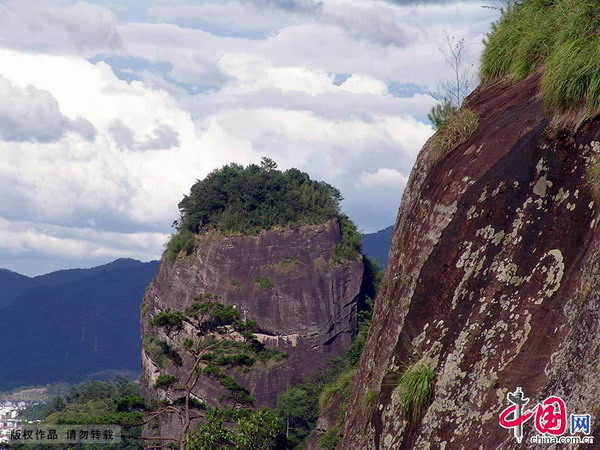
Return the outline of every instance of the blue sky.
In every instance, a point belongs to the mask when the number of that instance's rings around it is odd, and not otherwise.
[[[340,188],[344,196],[343,210],[367,233],[393,224],[407,178],[420,147],[433,131],[425,117],[435,101],[430,94],[449,73],[439,49],[444,46],[444,33],[466,40],[467,63],[476,74],[482,39],[497,16],[496,1],[281,0],[119,1],[4,0],[0,6],[0,266],[31,275],[64,268],[98,265],[122,256],[146,260],[158,258],[178,213],[176,206],[193,182],[217,167],[233,161],[247,165],[269,155],[283,168],[297,167]]]

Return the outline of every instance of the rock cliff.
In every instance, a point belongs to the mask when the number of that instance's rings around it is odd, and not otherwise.
[[[340,264],[333,262],[332,255],[334,248],[342,239],[339,220],[333,219],[319,225],[304,226],[280,231],[264,231],[255,236],[245,235],[225,235],[210,231],[196,236],[194,252],[187,256],[180,256],[173,262],[164,260],[145,295],[142,317],[142,337],[157,332],[149,324],[149,320],[156,312],[167,309],[182,310],[189,306],[199,294],[210,294],[218,296],[220,302],[233,306],[241,312],[243,317],[257,322],[259,331],[256,336],[268,347],[274,348],[286,354],[285,359],[274,366],[252,368],[249,372],[236,376],[236,380],[249,389],[256,400],[256,405],[273,406],[278,395],[324,366],[330,358],[343,356],[356,332],[356,313],[363,272],[363,264],[361,259]],[[147,352],[142,351],[143,376],[142,385],[146,396],[152,398],[158,395],[152,387],[159,370]],[[210,402],[219,397],[221,392],[218,384],[204,384],[197,385],[194,393],[203,400]],[[167,371],[179,377],[191,368],[185,361],[181,368],[170,366]],[[168,435],[170,427],[176,426],[161,418],[161,433]]]
[[[342,433],[341,449],[518,448],[513,432],[499,427],[499,413],[508,406],[506,395],[521,386],[531,406],[554,394],[564,398],[568,413],[592,414],[592,434],[600,440],[600,386],[597,379],[600,369],[600,234],[598,230],[598,199],[593,193],[586,174],[600,156],[600,119],[589,121],[574,133],[555,131],[539,97],[539,76],[534,75],[516,84],[497,82],[478,89],[465,103],[479,118],[479,125],[470,138],[441,156],[432,151],[431,141],[422,148],[404,194],[394,231],[387,267]],[[413,423],[405,420],[397,387],[402,371],[417,360],[436,370],[431,403]],[[524,424],[525,446],[534,433],[533,420]],[[374,401],[364,400],[374,392]]]

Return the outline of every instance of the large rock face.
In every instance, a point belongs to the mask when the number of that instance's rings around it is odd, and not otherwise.
[[[359,260],[343,264],[336,264],[330,259],[335,245],[341,241],[340,225],[336,219],[317,226],[307,226],[291,230],[263,232],[257,236],[225,236],[214,233],[198,236],[194,254],[169,262],[163,261],[145,296],[142,318],[142,336],[156,334],[156,330],[148,325],[153,314],[163,309],[182,310],[189,306],[199,294],[217,294],[223,303],[235,306],[247,318],[256,321],[261,331],[257,336],[268,346],[276,348],[288,356],[282,364],[274,368],[260,368],[236,377],[240,383],[247,387],[256,399],[256,405],[273,406],[278,395],[323,367],[330,358],[343,356],[356,332],[356,312],[363,272],[363,262]],[[142,350],[143,390],[149,398],[157,395],[151,387],[158,373],[158,369],[146,353]],[[216,384],[202,384],[194,391],[197,396],[211,402],[223,393]],[[167,371],[180,376],[178,368],[169,367]],[[169,429],[169,423],[163,423],[162,432]],[[184,363],[183,372],[189,371],[189,365]]]
[[[434,158],[426,145],[419,156],[403,198],[393,236],[392,245],[367,344],[363,354],[343,432],[342,449],[518,448],[512,432],[498,426],[499,413],[508,406],[506,394],[521,386],[532,406],[552,395],[563,396],[570,414],[592,413],[593,434],[599,440],[600,396],[600,241],[597,214],[599,203],[593,196],[584,174],[600,154],[600,121],[589,122],[572,137],[552,132],[538,96],[538,78],[532,77],[516,85],[500,83],[477,90],[466,103],[482,119],[474,135],[441,158]],[[432,402],[417,422],[410,426],[403,417],[396,388],[398,375],[407,361],[420,359],[437,368]],[[534,433],[533,419],[524,425],[525,445]],[[374,391],[378,394],[372,408],[365,406],[364,396]]]

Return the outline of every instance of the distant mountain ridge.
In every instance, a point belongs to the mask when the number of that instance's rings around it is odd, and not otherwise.
[[[390,246],[393,229],[393,225],[374,233],[364,234],[361,235],[363,249],[363,253],[369,257],[376,260],[380,264],[382,268],[386,266],[386,263]]]
[[[136,375],[140,373],[139,313],[144,291],[158,268],[159,261],[144,263],[131,259],[118,259],[110,263],[87,269],[75,269],[61,270],[40,276],[30,277],[5,269],[0,269],[0,368],[0,391],[27,385],[37,385],[58,382],[79,382],[89,377],[108,378],[114,373]],[[364,253],[385,266],[392,230],[392,226],[374,233],[361,235]]]
[[[145,288],[158,268],[158,261],[144,263],[130,259],[120,259],[111,263],[89,269],[63,270],[35,277],[28,277],[4,269],[0,270],[0,340],[2,347],[0,354],[0,390],[10,389],[19,386],[61,382],[76,382],[91,377],[109,376],[113,374],[134,375],[140,371],[139,310]]]

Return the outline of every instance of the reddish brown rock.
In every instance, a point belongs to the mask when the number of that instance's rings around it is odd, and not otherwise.
[[[157,311],[167,309],[182,310],[189,306],[199,294],[217,294],[223,303],[233,305],[247,318],[256,321],[261,332],[257,335],[267,346],[276,348],[288,355],[282,365],[271,369],[260,367],[242,375],[236,375],[237,380],[249,389],[256,400],[256,405],[274,406],[277,396],[291,386],[300,382],[324,366],[330,358],[343,356],[356,332],[356,312],[363,271],[362,260],[336,265],[331,259],[333,249],[341,240],[340,226],[336,219],[321,225],[302,227],[284,231],[267,231],[255,236],[225,236],[213,233],[198,236],[196,248],[192,255],[178,258],[175,262],[163,262],[145,295],[142,319],[142,335],[155,335],[157,330],[149,326],[149,320]],[[147,354],[142,351],[143,374],[142,387],[146,397],[152,398],[158,395],[151,387],[159,371]],[[203,383],[193,393],[211,403],[223,393],[219,385]],[[177,424],[164,419],[161,423],[161,434],[171,435]],[[168,372],[181,377],[181,371],[171,365]],[[190,367],[187,361],[182,368],[183,372],[189,371]],[[259,277],[264,277],[263,284],[259,283]]]
[[[427,144],[421,151],[406,188],[397,220],[387,266],[367,344],[361,360],[353,396],[343,431],[342,449],[425,449],[520,448],[510,431],[499,427],[498,415],[507,405],[506,394],[520,385],[533,405],[552,394],[564,397],[569,413],[592,413],[593,436],[600,440],[600,234],[598,230],[598,202],[592,195],[584,174],[600,152],[600,120],[590,122],[573,135],[549,132],[549,118],[544,112],[538,96],[538,78],[532,77],[516,85],[500,83],[478,89],[466,102],[481,118],[479,127],[469,139],[435,161]],[[409,350],[437,369],[432,402],[415,425],[409,426],[403,417],[395,387],[401,367],[409,358]],[[373,410],[367,411],[361,399],[372,389],[378,394]],[[534,434],[532,421],[524,425],[526,442]]]

